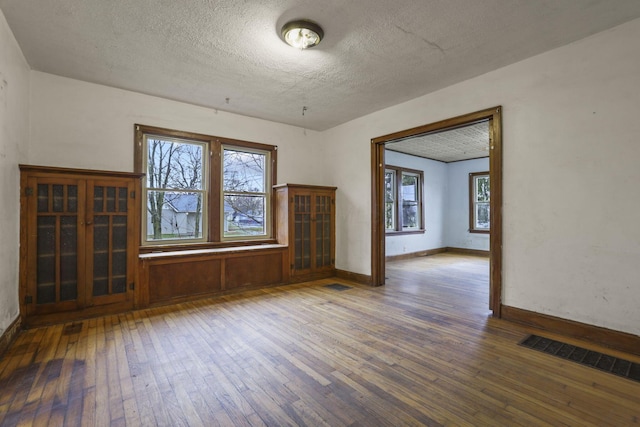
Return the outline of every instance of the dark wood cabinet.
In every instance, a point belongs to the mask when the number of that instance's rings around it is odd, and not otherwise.
[[[62,313],[74,312],[72,318],[78,318],[78,311],[96,314],[113,310],[119,311],[133,307],[139,234],[138,225],[140,174],[79,170],[21,165],[21,305],[27,324],[66,319]]]
[[[335,271],[335,187],[316,186],[292,184],[275,185],[276,211],[276,231],[278,243],[289,245],[289,253],[290,275],[292,281],[298,281],[333,276]]]

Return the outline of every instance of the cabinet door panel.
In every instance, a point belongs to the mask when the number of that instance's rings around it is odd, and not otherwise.
[[[305,270],[311,268],[311,252],[312,248],[311,233],[311,197],[308,195],[295,195],[293,205],[295,227],[294,236],[294,270]]]
[[[130,267],[128,263],[128,250],[133,236],[129,236],[128,229],[131,220],[129,197],[132,185],[129,181],[91,181],[88,186],[88,199],[87,204],[90,211],[87,222],[91,225],[87,234],[88,245],[94,251],[87,264],[87,280],[90,290],[88,294],[90,305],[108,304],[130,300],[132,295],[132,290],[128,288]]]
[[[27,203],[28,207],[27,226],[30,231],[27,255],[27,293],[33,299],[27,311],[31,314],[50,313],[75,309],[82,306],[80,284],[78,280],[81,264],[83,247],[79,242],[79,237],[82,233],[82,218],[83,212],[78,203],[78,194],[84,187],[81,181],[72,179],[40,177],[33,177],[28,180],[27,190],[31,193]]]
[[[315,199],[315,219],[316,223],[315,238],[316,243],[315,254],[315,268],[331,266],[332,262],[331,243],[332,243],[331,228],[331,219],[332,197],[327,195],[317,195]]]

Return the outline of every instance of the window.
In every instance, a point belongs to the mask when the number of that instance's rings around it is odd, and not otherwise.
[[[206,202],[207,182],[202,176],[207,176],[208,170],[204,157],[208,151],[206,143],[181,139],[174,139],[158,135],[144,135],[145,155],[145,173],[144,198],[147,202],[144,240],[149,243],[170,240],[181,240],[202,241],[206,233],[206,225],[202,220],[203,206]]]
[[[234,238],[250,236],[266,236],[267,232],[265,219],[269,203],[268,191],[270,187],[267,173],[267,166],[269,162],[269,153],[255,150],[242,150],[235,147],[223,146],[223,220],[224,238]]]
[[[385,173],[385,228],[387,232],[424,232],[422,194],[423,176],[423,172],[392,166],[387,166]]]
[[[469,173],[470,215],[469,213],[470,227],[469,231],[473,233],[489,233],[490,229],[490,183],[489,172]]]
[[[202,244],[238,240],[269,239],[271,234],[271,185],[275,180],[275,146],[137,125],[136,130],[136,171],[145,173],[142,196],[147,205],[142,214],[142,245]]]

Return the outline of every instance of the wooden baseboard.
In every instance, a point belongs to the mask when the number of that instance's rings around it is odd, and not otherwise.
[[[448,252],[460,254],[477,256],[490,257],[490,251],[470,249],[463,248],[449,247],[444,247],[442,248],[437,248],[433,249],[414,252],[395,255],[387,256],[385,257],[385,261],[397,261],[410,259],[418,257],[428,256]]]
[[[397,261],[410,259],[418,257],[428,256],[437,254],[447,252],[447,248],[434,248],[436,249],[424,250],[416,252],[406,253],[395,255],[385,257],[385,261],[389,262],[390,261]]]
[[[372,276],[368,275],[361,274],[348,271],[336,269],[336,277],[342,279],[352,281],[361,284],[369,286],[373,285],[372,284]]]
[[[518,308],[502,305],[501,308],[501,315],[502,319],[527,326],[536,328],[582,340],[587,341],[616,350],[638,355],[640,355],[640,336],[574,321],[534,312]]]
[[[490,256],[490,251],[461,248],[451,247],[447,247],[445,252],[457,253],[459,254],[470,255],[488,257]]]
[[[17,336],[20,330],[22,325],[21,316],[18,316],[9,326],[0,337],[0,355],[1,357],[13,342]]]

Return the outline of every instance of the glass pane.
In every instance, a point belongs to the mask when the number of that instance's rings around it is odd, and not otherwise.
[[[309,213],[310,211],[311,196],[304,196],[296,195],[298,196],[294,196],[294,210],[295,212],[304,213]]]
[[[197,193],[153,191],[148,191],[147,196],[147,241],[200,239],[203,235],[203,193]]]
[[[51,303],[56,302],[56,268],[55,261],[56,239],[56,216],[39,216],[37,220],[37,249],[36,286],[37,290],[36,300],[37,304]]]
[[[64,212],[64,185],[56,184],[52,186],[53,200],[53,212]]]
[[[147,149],[147,157],[146,184],[148,188],[165,189],[184,189],[199,190],[203,189],[202,181],[203,173],[203,160],[205,144],[186,140],[171,140],[147,135],[146,139]]]
[[[96,296],[108,294],[109,266],[109,216],[104,215],[94,216],[94,240],[93,244],[94,248],[93,261],[93,295]]]
[[[303,219],[305,216],[301,214],[296,214],[294,222],[294,265],[296,269],[302,268],[302,256],[303,236],[302,232],[303,228]]]
[[[113,215],[112,250],[126,250],[127,246],[127,217],[123,215]]]
[[[95,187],[94,188],[94,198],[93,196],[94,202],[94,212],[103,212],[104,192],[104,187],[97,186]]]
[[[481,202],[490,202],[490,187],[489,176],[479,176],[475,177],[475,181],[476,201]]]
[[[109,212],[115,212],[116,210],[116,202],[115,198],[116,194],[116,188],[114,187],[108,186],[110,187],[106,187],[107,200],[106,211]]]
[[[311,231],[311,225],[310,216],[303,215],[303,219],[302,228],[303,232],[302,249],[301,253],[302,257],[302,261],[301,268],[307,269],[311,267],[311,241],[310,237]]]
[[[484,230],[489,230],[490,226],[490,203],[476,203],[475,222],[475,229]]]
[[[252,236],[265,235],[266,231],[264,219],[265,215],[266,196],[252,196],[224,195],[224,237]]]
[[[67,187],[67,212],[77,212],[78,202],[78,189],[76,185],[70,185],[68,186]]]
[[[295,231],[294,248],[294,263],[295,269],[307,269],[311,267],[311,257],[310,255],[311,247],[310,233],[311,229],[311,218],[310,214],[299,213],[295,214],[294,227]]]
[[[316,267],[326,266],[331,264],[330,237],[330,215],[328,214],[316,215]]]
[[[263,153],[258,153],[224,149],[223,160],[223,190],[226,192],[240,192],[265,193],[266,181],[265,176],[267,155]]]
[[[122,276],[118,277],[114,277],[112,283],[112,293],[115,294],[125,293],[126,291],[126,277]]]
[[[127,255],[126,246],[127,235],[126,230],[127,220],[127,216],[113,216],[112,249],[112,265],[111,269],[112,277],[112,293],[122,293],[126,292]]]
[[[93,296],[99,296],[108,295],[109,291],[108,286],[108,279],[103,277],[101,278],[94,279],[93,286]]]
[[[49,210],[48,204],[49,198],[49,186],[46,184],[38,184],[37,189],[38,198],[37,201],[37,212],[48,212]]]
[[[402,179],[402,197],[403,201],[409,201],[418,202],[418,176],[412,175],[403,174]]]
[[[386,171],[385,174],[385,230],[393,230],[396,228],[395,213],[396,186],[395,177],[395,171]]]
[[[419,228],[419,208],[417,202],[403,201],[402,209],[403,215],[403,228]]]
[[[60,252],[60,301],[73,300],[77,298],[77,216],[62,216],[60,219],[61,225]]]
[[[403,173],[402,176],[402,225],[403,229],[410,228],[420,228],[420,200],[419,177],[418,175]]]
[[[120,187],[118,190],[118,211],[121,212],[127,212],[128,193],[128,189],[125,187]]]

